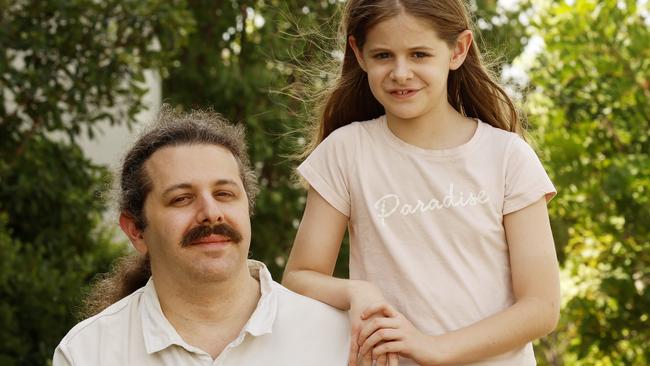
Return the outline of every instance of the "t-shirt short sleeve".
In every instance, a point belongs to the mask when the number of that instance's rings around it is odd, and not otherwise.
[[[346,126],[338,129],[333,132],[316,147],[316,148],[297,169],[300,174],[310,185],[316,191],[333,207],[348,217],[350,216],[350,208],[349,177],[347,173],[351,171],[351,167],[354,144],[350,141],[351,126]]]
[[[505,184],[505,193],[503,209],[503,215],[517,211],[528,206],[544,196],[547,202],[555,196],[556,190],[534,150],[523,140],[516,136],[511,142],[507,157]]]

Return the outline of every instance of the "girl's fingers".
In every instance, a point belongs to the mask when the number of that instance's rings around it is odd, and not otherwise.
[[[399,323],[393,318],[383,318],[377,317],[367,321],[361,329],[357,337],[357,344],[361,345],[365,342],[367,338],[371,336],[374,333],[381,329],[394,329],[399,327]]]
[[[398,366],[399,364],[399,359],[397,354],[395,353],[389,353],[387,354],[388,360],[388,366]]]
[[[361,356],[361,366],[373,366],[373,362],[372,355],[370,352]],[[358,355],[357,356],[358,358]]]
[[[382,314],[387,317],[395,317],[398,313],[389,305],[385,303],[380,303],[382,304],[377,304],[369,307],[364,310],[361,314],[361,319],[366,320],[372,316],[372,315],[377,313]]]
[[[367,353],[373,353],[373,358],[377,358],[379,354],[375,354],[375,350],[384,342],[396,341],[399,337],[399,331],[395,329],[379,329],[366,339],[364,343],[359,347],[359,352],[364,355]]]
[[[386,366],[387,364],[387,359],[386,355],[380,355],[377,359],[376,365],[379,366]]]
[[[395,341],[390,341],[382,343],[378,345],[372,349],[372,357],[376,358],[382,355],[388,354],[390,357],[390,354],[395,354],[396,361],[397,363],[397,355],[403,351],[404,345],[399,339]]]
[[[348,365],[351,366],[355,366],[357,365],[357,361],[359,346],[358,342],[359,332],[359,325],[352,327],[352,333],[350,341],[350,349]]]

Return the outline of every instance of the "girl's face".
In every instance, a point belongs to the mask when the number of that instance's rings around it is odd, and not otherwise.
[[[402,13],[396,16],[381,22],[370,28],[366,35],[366,41],[362,49],[358,49],[354,38],[350,37],[350,44],[362,69],[367,72],[370,88],[374,96],[385,108],[387,116],[392,119],[409,120],[433,117],[439,112],[447,110],[447,80],[449,71],[460,67],[471,44],[471,31],[462,32],[458,42],[462,39],[469,38],[469,42],[450,48],[445,41],[439,38],[436,32],[425,20]]]

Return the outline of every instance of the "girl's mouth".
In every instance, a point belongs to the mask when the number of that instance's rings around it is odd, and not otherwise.
[[[410,97],[417,93],[420,90],[414,89],[397,89],[399,90],[394,90],[390,91],[390,94],[395,97],[401,99]]]

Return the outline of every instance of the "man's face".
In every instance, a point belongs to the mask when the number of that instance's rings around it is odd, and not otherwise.
[[[132,239],[139,252],[149,252],[154,277],[164,276],[169,279],[180,277],[201,281],[218,281],[225,280],[245,269],[251,234],[248,201],[240,176],[238,164],[229,150],[216,145],[199,144],[164,147],[155,152],[145,164],[144,168],[152,183],[152,189],[145,200],[144,211],[147,225],[142,234],[140,243]]]

